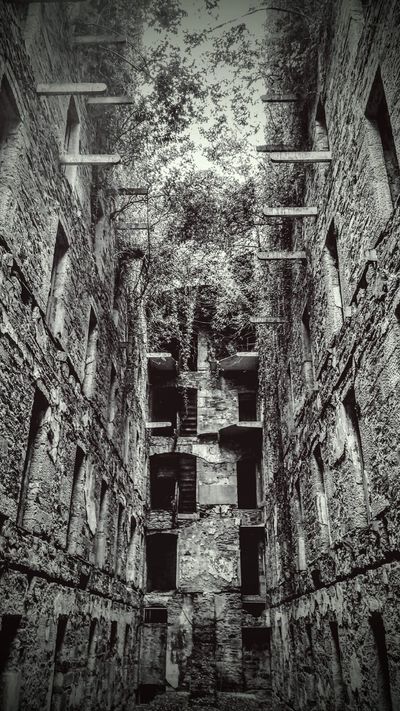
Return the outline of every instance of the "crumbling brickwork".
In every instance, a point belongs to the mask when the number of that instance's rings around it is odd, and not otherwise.
[[[73,24],[65,4],[33,4],[19,8],[7,2],[0,7],[1,136],[0,141],[1,339],[1,558],[0,705],[2,709],[42,709],[69,708],[122,708],[135,697],[137,644],[143,561],[144,448],[138,454],[136,430],[144,442],[144,422],[139,412],[132,413],[133,402],[145,394],[145,366],[136,371],[136,393],[130,391],[136,355],[126,334],[129,324],[123,288],[114,300],[114,285],[118,266],[115,230],[107,219],[99,225],[94,204],[107,196],[94,194],[99,175],[107,182],[106,172],[91,167],[61,168],[60,158],[78,125],[80,135],[73,150],[78,153],[101,153],[96,141],[97,127],[83,96],[38,96],[36,86],[41,83],[86,81],[90,72],[84,52],[72,46]],[[144,350],[139,317],[135,336],[136,348]]]
[[[397,510],[398,449],[396,431],[399,409],[398,350],[399,346],[398,207],[399,103],[395,88],[399,80],[399,3],[352,2],[336,3],[319,47],[317,98],[270,106],[271,113],[285,112],[285,135],[276,136],[271,123],[267,142],[282,141],[301,150],[331,150],[331,163],[296,167],[305,177],[305,188],[293,203],[286,193],[288,170],[282,167],[279,199],[284,203],[319,207],[317,219],[305,219],[293,229],[290,241],[282,240],[282,224],[272,227],[266,249],[304,250],[306,260],[267,266],[269,278],[283,280],[286,285],[285,324],[277,328],[274,342],[279,348],[276,366],[267,372],[266,410],[278,415],[279,432],[266,433],[264,469],[268,474],[266,517],[267,541],[267,597],[271,611],[273,688],[279,697],[295,709],[397,709],[400,704],[398,657],[399,642],[398,617],[399,612]],[[309,140],[297,130],[299,117],[307,111]],[[267,309],[281,308],[272,291],[266,295]]]

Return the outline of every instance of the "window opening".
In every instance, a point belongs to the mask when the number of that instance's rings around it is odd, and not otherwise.
[[[339,329],[343,322],[343,302],[339,259],[337,243],[337,232],[333,221],[332,220],[326,239],[324,253],[324,257],[327,273],[328,300],[333,318],[333,326],[334,330]]]
[[[155,590],[162,591],[167,591],[176,589],[177,536],[170,534],[152,534],[147,537],[146,545],[147,567],[147,592]]]
[[[73,478],[71,494],[68,525],[67,532],[67,549],[71,554],[77,551],[79,539],[81,534],[84,517],[84,507],[83,492],[85,464],[85,453],[78,445],[76,451]]]
[[[167,623],[167,619],[168,615],[167,610],[168,609],[164,608],[149,607],[144,609],[144,622],[154,624],[161,624]]]
[[[3,151],[10,147],[8,146],[16,136],[18,128],[21,122],[20,116],[15,99],[8,80],[5,75],[3,76],[0,87],[0,158]]]
[[[137,526],[135,517],[131,516],[130,522],[129,535],[129,541],[127,554],[126,573],[126,577],[128,582],[132,582],[133,584],[137,584],[136,575],[136,543],[137,535],[136,537]]]
[[[242,628],[242,635],[243,666],[244,680],[245,691],[264,689],[269,689],[271,686],[271,633],[270,628],[262,627],[256,628]]]
[[[303,508],[301,492],[300,480],[298,477],[295,483],[296,512],[297,522],[297,540],[298,558],[297,562],[298,570],[301,571],[305,570],[307,566],[306,561],[305,540],[304,529]]]
[[[59,223],[57,231],[55,247],[53,257],[50,288],[47,307],[47,320],[50,328],[57,337],[62,337],[63,333],[65,314],[65,285],[69,260],[68,252],[69,246],[66,236],[61,223]]]
[[[96,542],[95,551],[96,565],[100,567],[104,566],[106,555],[108,512],[108,499],[109,495],[107,483],[102,479],[101,487],[99,513],[96,535]]]
[[[237,484],[238,506],[239,509],[253,509],[257,508],[257,465],[255,460],[249,459],[238,460],[236,464],[237,476]]]
[[[80,146],[80,124],[75,102],[74,98],[71,97],[68,108],[66,122],[66,127],[64,139],[64,152],[67,154],[78,154]],[[77,174],[77,166],[65,166],[65,175],[72,188],[74,186]]]
[[[343,402],[346,415],[347,425],[347,446],[351,459],[352,466],[354,467],[355,473],[353,480],[356,486],[357,497],[359,502],[359,506],[354,506],[354,512],[357,518],[359,518],[358,523],[364,525],[370,518],[370,512],[368,484],[364,464],[362,445],[359,423],[359,408],[355,396],[354,388],[350,388]]]
[[[328,133],[327,128],[325,112],[324,107],[320,99],[317,106],[315,121],[315,149],[321,151],[329,149]]]
[[[332,669],[333,685],[336,704],[336,709],[343,709],[347,699],[347,694],[343,675],[341,653],[338,626],[337,621],[331,621],[330,623],[332,660]]]
[[[260,561],[263,554],[263,531],[259,528],[244,527],[240,529],[240,549],[241,571],[241,587],[243,595],[251,595],[256,596],[260,595],[260,576],[262,571]]]
[[[19,708],[20,684],[21,677],[20,660],[21,646],[18,638],[22,617],[19,615],[3,615],[1,618],[0,641],[0,699],[3,703],[2,708],[5,711],[12,711]]]
[[[95,314],[91,307],[90,313],[85,361],[84,379],[83,384],[83,391],[86,397],[91,397],[93,394],[95,382],[97,350],[98,332],[98,326]]]
[[[46,423],[50,409],[48,401],[42,392],[36,388],[32,407],[28,440],[23,472],[18,514],[17,521],[18,525],[22,525],[31,524],[36,512],[36,497],[39,480],[43,473],[44,463],[44,459],[46,454],[47,438]]]
[[[117,399],[118,387],[116,370],[113,364],[111,366],[110,380],[107,413],[107,433],[110,438],[113,436],[115,421],[117,405]]]
[[[366,116],[369,120],[374,128],[380,140],[382,155],[382,161],[385,168],[392,204],[395,203],[400,193],[400,171],[398,158],[394,140],[392,126],[380,70],[378,69],[373,83],[366,110]]]
[[[196,509],[197,492],[196,487],[196,459],[193,455],[177,454],[166,454],[164,455],[153,455],[150,459],[150,491],[151,509],[156,510],[177,511],[181,513],[194,513]]]
[[[311,390],[313,386],[314,380],[313,358],[312,351],[312,345],[310,323],[310,317],[308,303],[302,315],[302,333],[303,355],[303,370],[304,380],[307,388]]]
[[[375,612],[369,619],[370,626],[374,640],[377,660],[377,675],[378,707],[379,711],[393,711],[389,661],[386,642],[386,635],[385,628],[381,614]]]
[[[317,444],[314,449],[312,454],[316,479],[316,502],[318,518],[320,525],[322,537],[325,543],[331,544],[330,526],[325,476],[325,468],[319,443]]]
[[[58,711],[58,709],[63,708],[64,674],[65,654],[64,648],[68,617],[65,615],[60,615],[58,619],[54,655],[53,675],[51,700],[50,707],[50,711]]]
[[[115,573],[118,577],[121,573],[122,565],[122,551],[124,535],[125,508],[121,503],[120,503],[118,507],[118,513],[116,534],[115,551]]]
[[[239,421],[257,421],[257,392],[246,392],[238,394],[239,414]]]

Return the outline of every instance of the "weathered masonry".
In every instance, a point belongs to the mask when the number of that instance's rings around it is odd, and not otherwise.
[[[285,323],[275,327],[273,340],[267,338],[272,326],[257,326],[266,348],[257,347],[267,368],[264,431],[264,450],[267,599],[271,622],[272,683],[275,693],[292,709],[376,709],[388,711],[400,708],[400,677],[398,489],[399,467],[398,421],[400,412],[399,245],[399,205],[400,107],[397,88],[400,76],[400,3],[350,0],[333,4],[319,48],[317,91],[311,101],[306,95],[307,87],[293,86],[278,60],[285,55],[285,35],[281,44],[270,45],[269,61],[276,67],[274,94],[292,94],[290,101],[269,101],[266,130],[271,160],[275,161],[274,143],[303,153],[308,163],[289,165],[299,156],[281,152],[274,171],[276,204],[316,206],[319,212],[314,219],[271,219],[259,262],[266,275],[265,312],[274,316],[285,315]],[[290,259],[290,253],[303,250],[303,260]],[[281,259],[267,260],[272,250],[281,251]],[[321,164],[318,158],[329,153],[330,161]]]
[[[146,707],[159,697],[182,705],[252,703],[263,708],[303,711],[395,711],[400,708],[400,516],[398,423],[400,419],[400,92],[400,6],[397,0],[344,0],[329,4],[318,52],[317,92],[308,94],[308,73],[299,87],[287,71],[288,36],[274,13],[268,13],[267,52],[274,82],[266,95],[266,142],[259,157],[275,164],[267,178],[261,246],[252,256],[265,278],[257,309],[232,350],[219,352],[206,322],[194,332],[187,369],[176,342],[148,343],[145,313],[131,288],[140,290],[143,253],[136,233],[147,225],[128,221],[116,227],[110,217],[120,193],[141,195],[141,188],[120,185],[112,167],[120,163],[103,111],[122,111],[130,102],[115,66],[106,82],[96,74],[105,44],[114,43],[123,54],[125,37],[76,32],[76,20],[96,9],[96,3],[4,2],[0,7],[0,557],[0,708],[5,711],[126,710]],[[132,8],[125,23],[141,24]]]
[[[94,120],[86,99],[99,89],[95,71],[82,47],[73,44],[75,7],[61,3],[0,4],[0,253],[1,309],[0,496],[1,560],[0,587],[0,708],[5,709],[124,708],[135,701],[138,626],[140,621],[146,488],[144,462],[144,421],[135,405],[139,392],[145,393],[146,370],[130,343],[127,292],[119,276],[116,258],[116,235],[111,222],[105,218],[112,206],[104,187],[112,178],[106,163],[114,148],[107,145],[100,118]],[[135,348],[144,350],[140,313],[136,319]],[[134,372],[136,381],[136,394],[129,387]]]

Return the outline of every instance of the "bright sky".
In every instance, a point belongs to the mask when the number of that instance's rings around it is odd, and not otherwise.
[[[182,0],[182,6],[188,15],[182,19],[181,30],[175,35],[171,33],[169,38],[172,43],[183,47],[183,31],[198,32],[203,30],[240,17],[254,7],[250,0],[220,0],[218,7],[210,14],[206,11],[205,0]],[[192,50],[191,57],[195,59],[203,70],[204,81],[215,83],[219,78],[228,80],[227,87],[232,72],[228,66],[218,68],[218,76],[214,72],[205,55],[211,47],[211,41],[206,41],[201,45]],[[194,157],[199,170],[213,166],[204,155],[203,150],[206,140],[200,135],[197,124],[193,123],[190,130],[190,136],[197,146]],[[263,38],[265,32],[264,27],[266,17],[265,12],[260,12],[238,20],[235,24],[245,22],[252,36],[259,40]],[[255,145],[263,143],[263,126],[265,119],[264,109],[261,101],[256,101],[255,105],[251,110],[252,119],[251,124],[260,126],[258,133],[253,137],[254,157],[256,161]],[[160,35],[151,28],[145,31],[143,39],[144,48],[160,41]],[[234,127],[235,123],[230,108],[230,98],[229,94],[226,98],[226,114],[229,124]],[[259,80],[252,88],[255,98],[264,93],[265,87]],[[204,115],[212,120],[214,108],[210,102],[204,106]],[[215,37],[234,25],[229,25],[224,28],[215,30],[210,37]],[[259,69],[255,67],[255,73]],[[218,165],[213,167],[218,169]]]

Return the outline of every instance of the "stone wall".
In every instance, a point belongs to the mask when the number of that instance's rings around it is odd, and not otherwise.
[[[278,355],[277,372],[266,380],[266,411],[278,414],[281,433],[267,432],[264,467],[268,483],[266,497],[268,594],[271,603],[273,688],[280,698],[294,709],[395,709],[400,705],[398,607],[398,450],[396,432],[400,406],[399,375],[398,199],[391,200],[379,128],[371,115],[371,91],[379,66],[398,157],[400,153],[399,97],[395,88],[399,81],[399,3],[359,3],[355,1],[335,4],[319,45],[317,96],[275,111],[288,111],[284,141],[300,148],[321,149],[321,126],[318,99],[324,108],[331,163],[300,168],[305,176],[305,192],[299,191],[296,203],[285,197],[286,177],[283,171],[276,198],[285,204],[316,205],[320,209],[317,220],[307,219],[293,230],[289,244],[277,228],[266,245],[306,252],[307,264],[282,264],[267,274],[282,281],[290,295],[286,310],[288,322],[274,337]],[[306,107],[308,119],[308,139],[296,132],[296,120]],[[283,139],[269,126],[268,143]],[[267,307],[277,307],[266,286]],[[332,231],[336,239],[337,257],[332,252]]]
[[[118,269],[116,233],[107,216],[113,207],[103,186],[112,185],[112,172],[84,167],[62,170],[58,155],[63,152],[70,96],[40,97],[36,92],[37,83],[86,81],[92,69],[83,50],[72,49],[73,25],[65,4],[35,3],[24,9],[5,2],[0,9],[0,77],[3,89],[1,111],[7,111],[8,121],[2,123],[0,150],[0,246],[1,318],[0,461],[1,575],[0,580],[2,660],[0,678],[1,708],[51,709],[62,708],[124,708],[134,697],[136,684],[137,630],[140,614],[143,559],[144,463],[144,422],[142,414],[146,383],[143,317],[137,313],[135,338],[129,332],[127,293],[122,287],[115,301],[114,283]],[[102,152],[97,136],[106,130],[100,119],[93,119],[84,97],[76,97],[75,108],[80,124],[78,153]],[[52,273],[57,238],[61,240],[63,260]],[[100,222],[96,216],[99,199],[106,217]],[[95,193],[97,184],[103,184],[102,194]],[[142,368],[136,367],[142,350]]]

